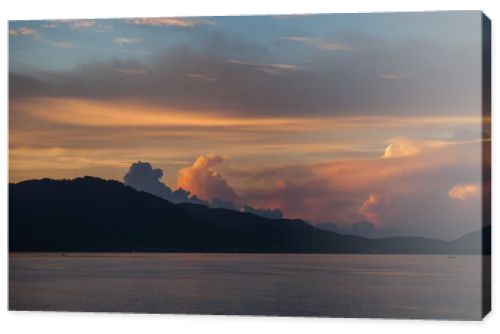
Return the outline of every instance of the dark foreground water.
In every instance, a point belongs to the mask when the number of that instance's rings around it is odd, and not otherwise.
[[[481,311],[481,260],[479,256],[457,256],[453,258],[443,255],[330,255],[276,254],[81,254],[11,253],[9,259],[9,307],[13,310],[111,311],[116,312],[220,314],[302,316],[473,319],[479,319]]]

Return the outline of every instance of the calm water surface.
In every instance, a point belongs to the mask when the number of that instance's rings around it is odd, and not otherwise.
[[[353,255],[251,254],[111,254],[100,253],[84,254],[11,253],[9,259],[9,305],[11,310],[47,310],[217,314],[304,316],[414,318],[480,319],[481,299],[481,260],[479,256],[457,256],[451,259],[444,255]]]

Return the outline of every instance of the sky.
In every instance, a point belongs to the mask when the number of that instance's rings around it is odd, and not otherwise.
[[[281,214],[287,218],[301,218],[313,224],[330,223],[346,231],[358,231],[360,226],[369,226],[372,236],[411,235],[450,239],[480,228],[481,198],[481,15],[480,11],[411,13],[162,18],[144,18],[31,21],[9,22],[9,182],[48,177],[60,179],[89,175],[121,181],[138,161],[149,163],[142,176],[173,190],[181,188],[205,202],[229,203],[237,209],[247,207]]]

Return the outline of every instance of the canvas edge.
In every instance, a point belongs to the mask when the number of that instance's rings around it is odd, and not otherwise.
[[[483,319],[491,310],[491,231],[491,201],[491,20],[482,11],[481,16],[481,58],[482,92],[481,110],[482,114],[482,223],[482,256],[481,260],[482,268],[482,287],[481,291],[482,295],[481,316]]]

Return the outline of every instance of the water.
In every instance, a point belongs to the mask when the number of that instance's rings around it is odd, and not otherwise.
[[[9,259],[9,305],[11,310],[45,310],[209,314],[352,317],[481,319],[481,260],[479,256],[457,256],[453,259],[443,255],[361,255],[249,254],[108,254],[101,253],[83,254],[11,253]]]

